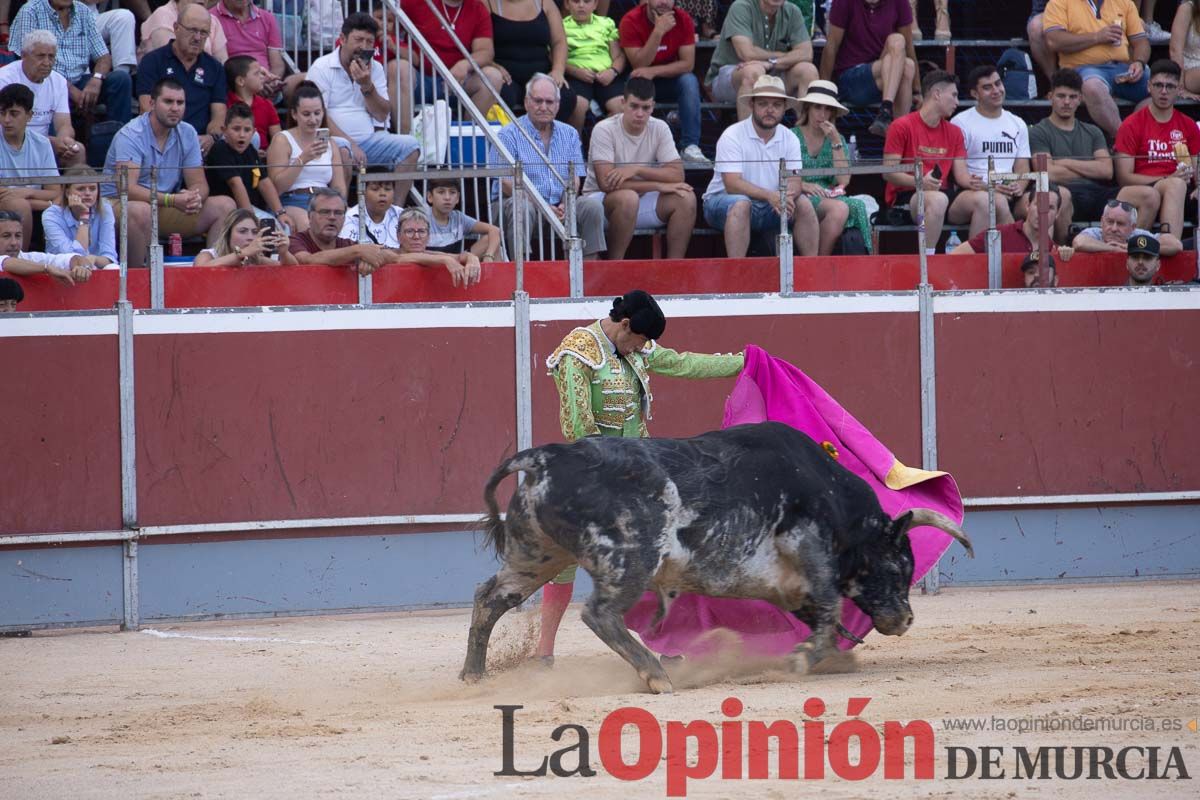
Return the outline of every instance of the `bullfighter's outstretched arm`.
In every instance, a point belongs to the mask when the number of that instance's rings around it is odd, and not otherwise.
[[[591,409],[591,385],[593,370],[582,363],[576,358],[569,356],[562,358],[552,373],[558,392],[560,408],[560,424],[564,437],[571,442],[584,437],[601,434]]]
[[[706,378],[731,377],[736,375],[744,368],[744,357],[743,353],[729,354],[706,354],[676,351],[657,344],[645,357],[646,368],[652,372],[670,377],[691,378],[701,379]]]

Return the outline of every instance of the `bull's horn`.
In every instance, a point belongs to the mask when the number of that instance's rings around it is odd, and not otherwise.
[[[945,532],[963,545],[970,557],[975,558],[972,544],[966,533],[950,519],[944,515],[931,509],[919,508],[912,511],[912,520],[909,528],[920,526],[932,526]]]

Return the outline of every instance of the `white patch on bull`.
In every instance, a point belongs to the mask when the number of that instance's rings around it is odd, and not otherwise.
[[[658,499],[663,505],[663,528],[655,538],[655,548],[658,554],[659,560],[652,583],[662,593],[679,591],[679,574],[686,570],[692,560],[692,553],[679,542],[678,532],[694,523],[699,516],[697,512],[683,505],[677,486],[669,477],[665,482]],[[664,606],[669,607],[669,602],[663,600]]]

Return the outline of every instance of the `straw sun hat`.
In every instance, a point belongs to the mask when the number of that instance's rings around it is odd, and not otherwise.
[[[798,100],[786,93],[784,82],[780,78],[768,75],[758,78],[750,91],[739,95],[738,100],[739,106],[748,105],[754,97],[764,97],[779,98],[785,100],[790,108],[798,109]]]
[[[832,82],[824,80],[814,80],[809,84],[806,95],[800,98],[797,102],[826,106],[835,110],[835,116],[839,117],[848,113],[848,109],[839,102],[837,85]]]

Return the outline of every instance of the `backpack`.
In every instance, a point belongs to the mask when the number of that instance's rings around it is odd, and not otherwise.
[[[1002,54],[997,63],[997,67],[1001,75],[1008,99],[1023,100],[1033,99],[1038,96],[1036,75],[1029,55],[1017,48],[1008,48]]]

